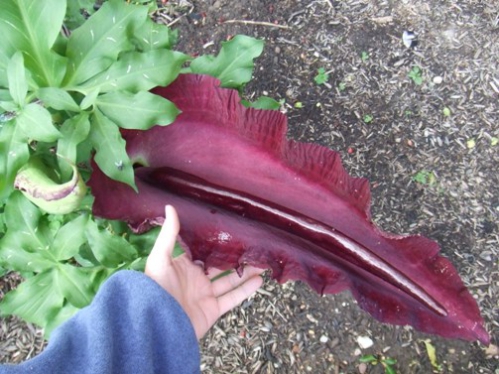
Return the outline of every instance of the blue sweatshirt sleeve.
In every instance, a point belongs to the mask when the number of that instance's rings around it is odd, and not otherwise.
[[[200,373],[200,361],[199,346],[190,320],[176,300],[154,281],[142,273],[131,271],[120,271],[109,278],[102,286],[91,304],[80,311],[53,332],[47,348],[38,356],[21,364],[0,366],[0,373],[38,373],[42,374],[55,373],[90,373],[151,374],[155,373],[182,374]]]

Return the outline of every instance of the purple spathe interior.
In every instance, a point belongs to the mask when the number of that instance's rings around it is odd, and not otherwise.
[[[157,88],[154,92],[171,100],[182,112],[173,124],[165,127],[156,126],[146,131],[122,130],[129,156],[136,165],[135,171],[138,194],[126,185],[109,179],[95,165],[90,184],[95,197],[94,214],[105,218],[125,220],[137,232],[145,231],[164,215],[164,204],[171,204],[177,209],[181,223],[181,241],[194,260],[202,261],[206,267],[242,270],[246,264],[272,269],[272,276],[279,281],[304,280],[318,293],[335,293],[349,289],[362,307],[379,320],[395,324],[409,324],[420,330],[452,338],[475,339],[487,343],[489,339],[475,301],[463,284],[452,264],[438,254],[439,248],[435,242],[420,236],[403,237],[384,233],[371,222],[369,211],[370,193],[367,179],[350,177],[342,167],[339,155],[330,149],[313,144],[301,143],[286,139],[286,117],[279,112],[249,109],[241,105],[237,91],[220,88],[217,80],[208,76],[183,75],[166,88]]]

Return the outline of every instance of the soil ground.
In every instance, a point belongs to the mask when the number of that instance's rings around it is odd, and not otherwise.
[[[398,233],[423,234],[439,242],[442,254],[451,259],[478,302],[494,345],[499,344],[498,306],[499,294],[498,243],[499,189],[498,184],[499,148],[490,141],[499,134],[499,2],[453,1],[301,1],[218,1],[192,2],[192,13],[177,23],[180,35],[179,49],[189,53],[217,53],[221,41],[239,33],[265,39],[266,45],[262,57],[258,59],[253,81],[244,92],[249,98],[264,95],[285,100],[283,107],[289,118],[289,136],[298,140],[322,144],[341,152],[346,169],[353,175],[370,178],[373,194],[372,217],[385,230]],[[348,294],[320,297],[306,285],[298,283],[281,286],[269,281],[261,293],[219,322],[202,344],[204,373],[383,373],[381,365],[360,367],[359,357],[366,354],[380,354],[397,360],[395,367],[399,373],[430,373],[435,370],[422,340],[431,340],[442,373],[498,373],[499,359],[477,343],[448,340],[419,333],[409,328],[382,325],[361,310]],[[416,33],[418,41],[416,48],[405,48],[401,37],[405,30]],[[326,85],[318,85],[314,80],[320,67],[330,74]],[[415,65],[422,70],[422,83],[418,85],[408,76]],[[358,337],[370,337],[374,343],[369,349],[360,349]],[[414,181],[423,171],[432,174],[426,184]]]
[[[444,256],[450,258],[477,301],[492,339],[491,347],[418,333],[412,329],[381,324],[360,309],[348,293],[321,297],[300,282],[281,285],[269,280],[258,294],[221,319],[202,342],[202,370],[206,373],[384,373],[382,365],[362,365],[359,360],[362,355],[371,354],[397,359],[394,369],[399,373],[499,373],[499,182],[499,145],[494,145],[499,134],[499,1],[363,0],[322,1],[213,0],[180,2],[185,8],[171,18],[180,35],[178,49],[190,54],[217,53],[221,42],[239,33],[260,38],[266,41],[264,53],[257,61],[254,78],[244,92],[249,99],[265,95],[281,100],[289,118],[289,136],[297,140],[318,143],[341,152],[345,167],[353,176],[365,176],[372,182],[372,219],[386,231],[411,234],[420,233],[439,242]],[[0,339],[16,342],[0,358],[4,361],[18,361],[37,353],[43,345],[40,332],[11,318],[0,323]],[[413,31],[419,40],[415,48],[407,48],[402,41],[403,31]],[[313,81],[320,67],[329,73],[328,82],[320,85]],[[370,348],[360,348],[359,337],[368,337],[374,342]],[[434,364],[424,342],[430,342],[437,352]],[[416,66],[421,69],[421,83],[409,76]]]

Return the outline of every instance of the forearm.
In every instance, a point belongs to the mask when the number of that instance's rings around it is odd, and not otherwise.
[[[113,276],[102,286],[91,305],[83,309],[72,318],[53,332],[47,349],[35,358],[17,366],[0,366],[0,373],[18,373],[22,372],[39,373],[154,373],[199,373],[199,347],[193,328],[187,316],[178,303],[155,282],[143,274],[130,271],[121,271]]]

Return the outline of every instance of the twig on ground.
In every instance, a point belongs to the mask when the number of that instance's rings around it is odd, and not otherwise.
[[[280,28],[286,29],[289,29],[290,27],[286,25],[281,25],[268,22],[259,21],[243,20],[228,20],[223,22],[224,23],[240,23],[250,25],[255,25]]]

